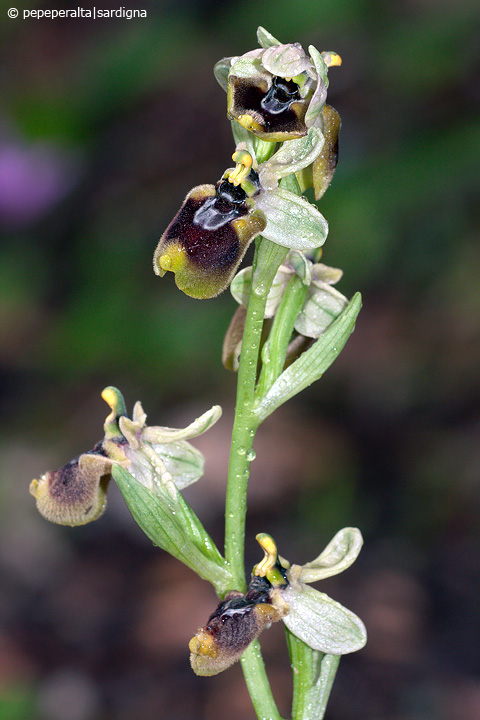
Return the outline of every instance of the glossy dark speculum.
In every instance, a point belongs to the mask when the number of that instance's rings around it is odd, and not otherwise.
[[[214,637],[217,645],[227,647],[233,652],[246,647],[257,635],[260,628],[254,610],[259,604],[271,604],[270,596],[271,586],[264,578],[254,578],[250,584],[246,594],[229,594],[226,598],[216,609],[209,618],[205,628]]]
[[[301,101],[298,85],[293,81],[289,81],[274,75],[271,87],[265,92],[262,88],[246,80],[237,77],[235,91],[235,110],[239,113],[253,112],[261,116],[264,124],[265,131],[274,131],[281,125],[283,132],[296,131],[298,124],[298,116],[291,108],[291,104],[296,101]]]

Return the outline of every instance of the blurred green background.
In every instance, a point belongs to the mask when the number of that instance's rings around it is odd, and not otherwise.
[[[176,290],[171,275],[159,280],[150,269],[155,244],[192,186],[217,180],[229,164],[233,148],[224,95],[211,73],[215,61],[256,47],[255,30],[260,23],[282,40],[339,52],[344,64],[331,70],[329,100],[342,115],[340,163],[332,186],[319,205],[331,225],[323,260],[345,271],[339,289],[348,295],[360,289],[365,301],[356,330],[338,361],[318,384],[270,418],[257,436],[250,495],[247,550],[249,565],[259,560],[253,536],[261,530],[275,535],[282,554],[299,563],[313,558],[340,526],[358,525],[367,543],[355,568],[321,587],[357,612],[366,621],[370,639],[365,650],[342,661],[328,713],[330,720],[472,720],[480,717],[480,491],[480,390],[479,99],[480,9],[476,1],[391,0],[285,0],[265,1],[122,0],[123,7],[147,10],[147,19],[21,19],[22,9],[73,7],[73,2],[2,0],[0,11],[0,376],[2,409],[0,511],[0,720],[170,720],[254,717],[238,666],[211,680],[196,678],[188,667],[187,641],[215,607],[213,592],[186,569],[149,545],[128,515],[114,487],[104,518],[82,529],[53,527],[37,515],[27,487],[31,478],[63,464],[98,441],[107,409],[99,394],[106,384],[121,387],[130,407],[141,398],[151,423],[179,426],[217,402],[225,408],[223,420],[195,443],[207,456],[205,477],[186,494],[220,544],[223,532],[222,512],[235,379],[220,363],[222,339],[236,305],[228,292],[211,301],[193,301]],[[264,634],[267,662],[282,713],[289,714],[289,670],[281,627]],[[117,9],[121,2],[98,0],[97,7]],[[12,4],[21,12],[16,20],[6,15]]]

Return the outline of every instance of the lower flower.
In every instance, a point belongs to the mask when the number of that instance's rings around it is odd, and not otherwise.
[[[189,643],[191,665],[196,674],[206,676],[218,674],[236,662],[251,642],[274,621],[282,620],[292,633],[314,650],[336,655],[347,654],[361,649],[366,644],[366,628],[356,615],[328,596],[310,587],[309,583],[337,574],[348,568],[356,559],[363,543],[360,531],[355,528],[345,528],[336,535],[319,557],[303,566],[292,565],[278,555],[275,543],[270,536],[263,533],[256,536],[265,554],[264,559],[254,567],[251,581],[246,594],[231,591]]]

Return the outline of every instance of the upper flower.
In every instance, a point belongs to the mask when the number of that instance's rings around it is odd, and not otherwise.
[[[246,129],[261,139],[274,142],[294,139],[306,135],[308,129],[321,123],[320,115],[326,101],[328,82],[328,67],[341,64],[341,58],[334,52],[319,52],[313,45],[308,48],[309,56],[298,43],[282,44],[263,28],[259,26],[257,36],[261,49],[252,50],[240,56],[225,58],[217,63],[214,70],[216,78],[227,94],[227,107],[229,115]]]
[[[146,417],[140,402],[135,403],[132,420],[128,418],[123,397],[116,388],[108,387],[102,392],[102,397],[112,409],[104,424],[104,439],[96,444],[93,450],[85,452],[58,470],[47,472],[30,483],[30,492],[36,498],[38,511],[47,519],[58,524],[74,526],[86,524],[100,517],[106,507],[106,491],[114,466],[127,468],[131,477],[152,491],[161,483],[163,487],[170,488],[170,495],[194,482],[203,474],[203,456],[187,440],[204,432],[217,421],[221,414],[221,408],[216,405],[184,429],[146,426]]]
[[[251,582],[245,595],[236,591],[230,592],[190,642],[192,668],[199,675],[214,675],[227,668],[239,659],[248,645],[271,623],[281,619],[292,633],[314,650],[335,655],[346,654],[361,649],[366,643],[366,630],[361,620],[353,613],[326,595],[310,587],[310,583],[316,582],[339,573],[348,568],[357,558],[363,543],[360,531],[355,528],[346,528],[339,531],[323,552],[313,561],[302,566],[292,565],[278,555],[275,543],[269,535],[262,533],[256,537],[265,554],[263,560],[254,567]]]

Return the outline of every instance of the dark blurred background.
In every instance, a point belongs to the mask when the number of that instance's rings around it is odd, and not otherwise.
[[[254,718],[239,666],[213,679],[195,678],[188,665],[187,642],[217,604],[212,589],[143,538],[113,486],[106,514],[94,524],[75,529],[50,525],[37,514],[27,488],[31,478],[62,465],[100,439],[107,409],[99,394],[109,383],[122,388],[129,406],[141,398],[151,423],[180,426],[217,402],[225,408],[221,422],[195,443],[206,455],[206,476],[185,493],[220,545],[223,537],[222,509],[236,379],[220,363],[222,339],[236,305],[228,292],[211,301],[193,301],[175,289],[172,275],[159,280],[150,269],[155,244],[192,185],[216,181],[230,163],[233,148],[224,95],[211,73],[215,60],[256,47],[255,28],[262,23],[283,42],[298,41],[342,54],[343,67],[331,69],[329,99],[343,117],[339,169],[320,207],[331,225],[323,261],[345,270],[339,289],[348,295],[360,289],[365,302],[354,333],[340,358],[320,382],[265,422],[256,440],[249,504],[247,563],[260,559],[253,535],[261,530],[275,535],[282,554],[299,563],[313,559],[340,526],[358,525],[367,542],[354,568],[320,587],[361,615],[370,631],[366,649],[342,660],[327,716],[332,720],[474,720],[480,717],[480,486],[479,149],[479,8],[476,0],[343,0],[284,0],[266,1],[122,0],[124,8],[147,9],[147,19],[9,19],[6,9],[73,7],[74,2],[2,0],[0,12],[0,297],[0,368],[2,433],[0,503],[0,720],[202,720]],[[263,634],[267,663],[281,711],[289,715],[290,675],[281,626]],[[97,8],[122,8],[115,0],[97,0]]]

